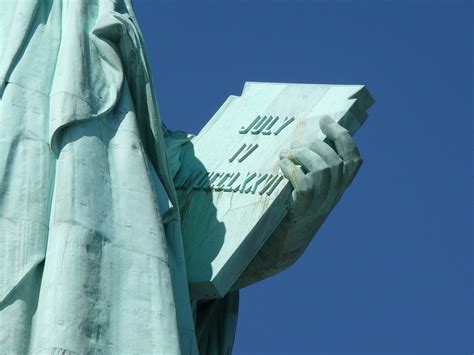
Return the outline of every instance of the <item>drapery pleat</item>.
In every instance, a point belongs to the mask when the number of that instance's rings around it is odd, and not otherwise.
[[[0,104],[0,166],[2,194],[0,204],[0,257],[3,263],[0,279],[0,352],[24,354],[59,350],[74,353],[196,353],[197,349],[183,257],[178,211],[164,225],[158,200],[169,199],[172,207],[176,199],[167,161],[163,135],[139,32],[127,4],[111,1],[92,2],[84,0],[31,2],[27,29],[8,39],[8,43],[22,43],[17,51],[3,49],[1,67],[5,83]],[[12,12],[24,11],[15,6]]]
[[[2,2],[0,16],[0,182],[0,354],[80,354],[93,353],[116,354],[198,354],[198,346],[187,281],[178,204],[173,179],[180,167],[180,151],[187,143],[182,134],[163,133],[143,41],[130,1],[50,0],[25,0],[17,2]],[[232,348],[237,318],[238,294],[234,293],[223,299],[193,304],[201,354],[229,354]]]

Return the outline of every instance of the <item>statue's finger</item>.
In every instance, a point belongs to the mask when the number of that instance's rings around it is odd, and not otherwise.
[[[319,155],[326,163],[329,166],[331,174],[330,175],[330,189],[335,191],[340,189],[343,183],[344,163],[337,153],[326,143],[320,140],[316,140],[309,143],[310,149]]]
[[[306,175],[301,168],[292,162],[288,158],[284,158],[280,160],[280,166],[284,176],[290,181],[293,186],[295,190],[303,191],[310,190],[311,186],[310,182]]]
[[[343,161],[339,155],[326,143],[321,140],[315,140],[308,143],[308,147],[314,152],[322,158],[329,167],[342,166]]]
[[[333,190],[332,189],[334,179],[331,168],[326,168],[321,170],[309,173],[308,177],[312,182],[315,197],[316,195],[318,203],[325,203],[329,193]]]
[[[327,137],[330,141],[334,142],[335,148],[338,154],[344,162],[360,160],[360,154],[358,149],[352,138],[347,130],[341,126],[328,116],[324,116],[320,121],[320,126],[322,131]]]
[[[301,168],[292,162],[288,158],[284,158],[280,160],[280,166],[284,176],[289,180],[292,185],[294,189],[292,196],[295,203],[300,205],[308,203],[312,201],[313,186],[311,181],[302,170]]]
[[[328,167],[328,165],[320,156],[310,149],[306,147],[302,148],[298,148],[294,149],[288,151],[288,158],[293,162],[302,166],[304,172],[311,172],[323,169]]]
[[[321,128],[324,134],[334,143],[336,151],[344,162],[343,175],[343,183],[345,187],[350,185],[358,171],[362,163],[362,160],[358,149],[348,131],[338,124],[328,116],[325,116],[320,122]]]

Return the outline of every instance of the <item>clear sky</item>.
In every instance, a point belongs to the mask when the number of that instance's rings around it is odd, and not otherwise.
[[[239,95],[245,81],[263,81],[309,83],[366,84],[377,102],[369,112],[369,118],[355,137],[364,158],[364,165],[354,182],[300,260],[287,271],[242,291],[235,354],[356,353],[365,354],[369,352],[467,354],[473,353],[473,292],[472,195],[473,48],[474,2],[454,0],[436,1],[289,1],[173,1],[135,0],[135,6],[151,61],[162,119],[171,128],[197,133],[230,94]]]

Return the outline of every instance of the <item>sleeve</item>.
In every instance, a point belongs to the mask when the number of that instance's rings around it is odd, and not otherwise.
[[[194,165],[188,160],[194,159],[193,150],[193,146],[191,141],[194,136],[182,131],[172,131],[166,128],[166,127],[163,123],[162,125],[165,141],[169,170],[175,186],[183,186],[182,181],[190,181],[191,171],[188,166]],[[191,188],[181,188],[176,190],[177,199],[180,215],[184,215],[189,204],[192,190]]]
[[[172,131],[167,128],[163,123],[162,127],[165,139],[166,148],[170,171],[173,178],[176,178],[181,170],[182,165],[185,158],[186,152],[192,149],[192,145],[191,140],[194,136],[185,132],[181,131]]]

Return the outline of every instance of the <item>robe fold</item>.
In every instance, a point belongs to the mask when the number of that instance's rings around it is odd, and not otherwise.
[[[155,99],[149,66],[142,39],[130,1],[93,0],[26,0],[22,1],[1,1],[0,7],[0,262],[0,354],[198,354],[198,344],[193,316],[197,324],[201,354],[230,354],[235,331],[238,296],[235,292],[224,299],[190,307],[179,212],[173,176],[179,168],[179,143],[162,127]]]

